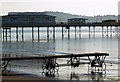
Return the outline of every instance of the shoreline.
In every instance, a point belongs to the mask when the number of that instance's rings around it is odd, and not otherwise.
[[[44,77],[31,74],[23,73],[13,72],[13,71],[5,75],[2,75],[2,81],[0,82],[14,82],[18,81],[22,82],[31,81],[32,82],[37,81],[48,82],[52,82],[50,81],[55,82],[69,82],[73,81],[86,82],[94,82],[92,81],[96,82],[100,81],[100,82],[104,81],[105,82],[119,82],[119,80],[66,80],[58,79],[50,77]]]
[[[7,74],[3,74],[2,77],[2,81],[9,80],[60,80],[55,78],[49,77],[45,77],[39,76],[32,74],[24,73],[20,73],[13,71]]]

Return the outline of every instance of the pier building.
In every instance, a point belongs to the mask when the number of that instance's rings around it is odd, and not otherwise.
[[[30,25],[28,26],[35,25],[50,24],[55,24],[55,16],[46,15],[42,13],[30,12],[22,12],[24,13],[16,12],[10,12],[12,13],[8,13],[8,15],[4,16],[2,16],[2,24],[5,25],[9,25],[7,26],[13,25],[17,26],[21,25],[25,26],[23,25]]]
[[[120,24],[120,0],[118,3],[118,21]]]
[[[83,18],[72,18],[68,19],[68,24],[85,24],[87,19]]]

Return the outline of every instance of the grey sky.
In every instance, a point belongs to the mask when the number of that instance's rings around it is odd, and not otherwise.
[[[0,13],[2,15],[4,15],[8,13],[9,12],[15,12],[13,11],[20,12],[33,12],[50,11],[58,11],[68,13],[80,15],[92,16],[97,15],[118,15],[118,4],[119,0],[30,0],[32,1],[28,0],[3,0],[2,2],[1,0],[1,5],[2,11]]]

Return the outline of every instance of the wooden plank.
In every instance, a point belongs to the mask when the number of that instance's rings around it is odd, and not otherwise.
[[[56,58],[64,58],[77,57],[82,57],[95,56],[109,56],[109,54],[107,53],[88,53],[84,54],[75,54],[61,55],[55,55],[43,56],[39,57],[41,56],[37,56],[23,57],[13,57],[5,58],[1,58],[0,60],[6,61],[7,60],[24,60],[37,59],[43,59]]]
[[[109,54],[107,53],[87,53],[85,54],[75,54],[63,55],[56,55],[44,56],[47,58],[63,58],[76,57],[82,57],[95,56],[109,56]]]
[[[58,54],[63,54],[63,55],[67,54],[65,55],[74,54],[72,53],[60,52],[48,51],[41,51],[41,53],[36,53],[33,55],[38,55],[45,54],[50,55],[51,54],[53,55]]]

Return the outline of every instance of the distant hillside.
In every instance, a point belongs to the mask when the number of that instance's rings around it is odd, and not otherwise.
[[[113,15],[109,15],[101,16],[100,15],[92,17],[93,16],[85,16],[77,15],[73,15],[68,13],[58,12],[46,11],[42,13],[45,13],[43,14],[49,15],[56,16],[56,22],[58,23],[65,22],[66,23],[69,18],[83,18],[87,19],[87,22],[102,22],[104,20],[112,20],[110,19],[118,21],[118,16]]]
[[[57,23],[64,22],[68,22],[66,21],[70,18],[87,18],[87,16],[85,17],[86,16],[74,15],[70,14],[61,12],[57,12],[45,11],[47,12],[43,12],[48,15],[56,16],[56,21]]]
[[[45,11],[43,12],[10,12],[7,14],[21,14],[21,13],[25,14],[29,15],[27,14],[36,15],[47,15],[56,16],[56,23],[61,23],[62,22],[67,23],[68,19],[73,18],[83,18],[87,19],[86,22],[89,23],[98,22],[102,22],[104,20],[114,20],[118,21],[118,16],[112,15],[105,15],[103,16],[99,15],[92,17],[93,16],[89,16],[75,15],[67,13],[59,12],[49,11]]]

